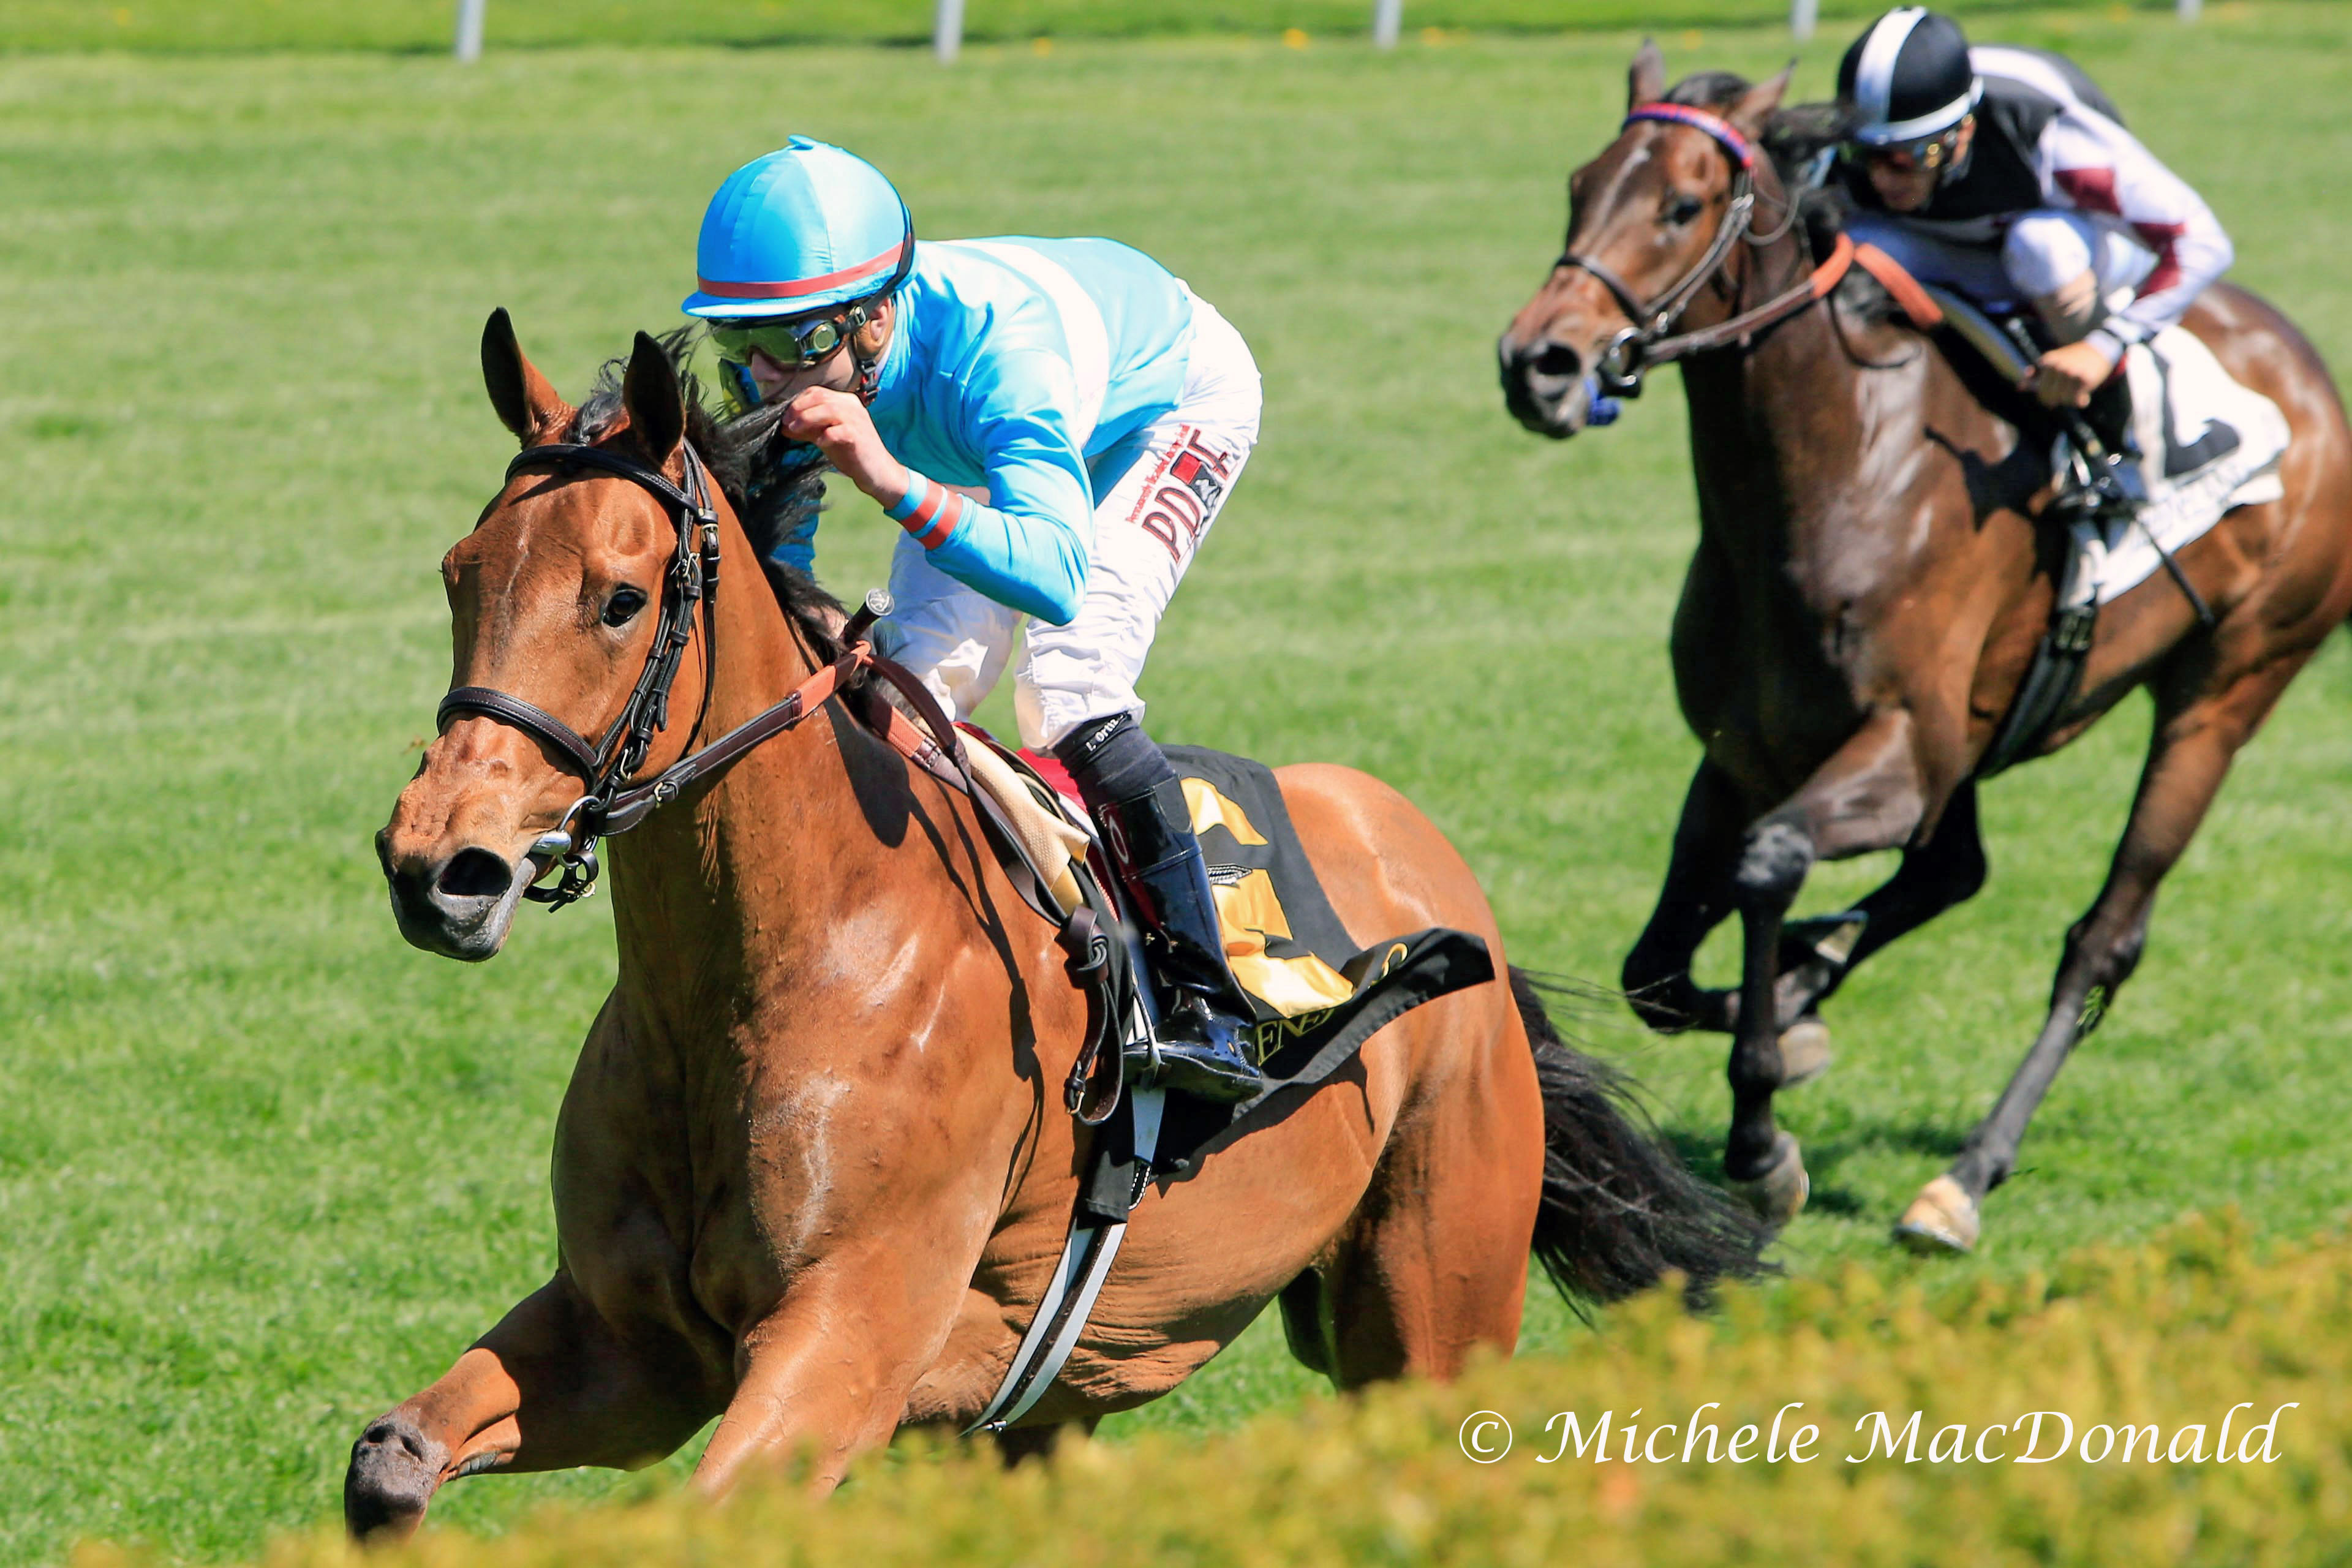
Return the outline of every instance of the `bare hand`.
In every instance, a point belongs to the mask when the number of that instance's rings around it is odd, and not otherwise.
[[[2081,342],[2054,348],[2042,356],[2028,384],[2045,406],[2086,406],[2093,392],[2108,379],[2116,366],[2100,348],[2091,342]]]
[[[908,489],[907,470],[886,449],[863,403],[852,395],[820,386],[801,390],[787,405],[782,421],[786,434],[795,439],[811,442],[821,447],[835,469],[886,509],[899,503]]]

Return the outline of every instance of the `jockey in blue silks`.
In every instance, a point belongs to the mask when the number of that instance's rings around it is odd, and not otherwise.
[[[1023,742],[1052,752],[1071,772],[1124,884],[1171,1002],[1159,1034],[1170,1087],[1227,1102],[1257,1093],[1264,1079],[1241,1045],[1250,1011],[1226,964],[1209,878],[1177,775],[1141,726],[1136,683],[1159,620],[1255,444],[1260,414],[1260,377],[1239,333],[1180,280],[1138,251],[1102,238],[917,241],[904,200],[879,171],[842,149],[800,137],[730,174],[707,208],[698,247],[698,289],[682,309],[706,321],[726,389],[738,408],[783,403],[782,433],[812,445],[901,527],[891,570],[892,614],[877,626],[877,645],[920,675],[956,718],[968,718],[1002,675],[1024,621],[1027,645],[1013,678]],[[805,572],[814,565],[814,521],[793,537],[756,541],[765,555]]]

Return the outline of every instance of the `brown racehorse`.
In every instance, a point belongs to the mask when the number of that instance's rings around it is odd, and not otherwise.
[[[618,978],[586,1040],[558,1121],[553,1161],[559,1268],[429,1387],[373,1424],[352,1450],[346,1518],[362,1537],[413,1530],[440,1484],[476,1471],[646,1464],[722,1415],[696,1476],[714,1494],[761,1460],[803,1456],[829,1486],[855,1456],[912,1424],[959,1429],[983,1410],[1057,1258],[1091,1139],[1058,1106],[1087,1018],[1049,925],[1016,896],[964,797],[907,763],[834,700],[611,843]],[[1479,934],[1509,978],[1429,1002],[1382,1030],[1320,1090],[1288,1098],[1145,1198],[1076,1354],[1007,1450],[1172,1389],[1278,1298],[1294,1352],[1344,1388],[1408,1373],[1451,1375],[1475,1348],[1513,1346],[1531,1251],[1571,1288],[1606,1298],[1677,1270],[1695,1279],[1754,1269],[1762,1231],[1615,1110],[1607,1071],[1561,1045],[1524,976],[1506,970],[1492,910],[1461,857],[1409,802],[1369,776],[1334,766],[1298,766],[1278,775],[1301,838],[1350,931],[1379,934],[1445,925]],[[640,482],[525,458],[442,567],[453,616],[456,685],[507,691],[593,738],[626,710],[677,544],[670,516]],[[541,836],[564,818],[582,786],[562,749],[478,710],[457,714],[428,751],[377,843],[403,934],[426,951],[478,962],[499,952]],[[642,763],[650,773],[777,701],[837,657],[838,606],[790,573],[772,595],[732,503],[719,501],[717,605],[678,667],[668,726]],[[573,410],[523,358],[501,311],[483,342],[493,405],[525,447],[583,442],[686,483],[688,440],[724,476],[730,434],[704,419],[667,352],[641,334],[621,385]]]
[[[1678,700],[1705,752],[1685,800],[1658,907],[1625,963],[1624,985],[1652,1026],[1731,1031],[1728,1173],[1768,1216],[1784,1221],[1802,1205],[1807,1183],[1795,1141],[1775,1125],[1771,1098],[1785,1078],[1780,1043],[1867,954],[1977,891],[1986,875],[1972,780],[2049,622],[2060,550],[2033,521],[2049,498],[2046,431],[2024,437],[1908,326],[1858,271],[1826,300],[1736,345],[1684,362],[1701,527],[1671,637]],[[1994,1109],[1906,1214],[1899,1233],[1918,1247],[1973,1246],[1982,1197],[2012,1172],[2025,1125],[2070,1051],[2095,1027],[2139,957],[2157,886],[2192,837],[2231,764],[2297,671],[2352,609],[2352,437],[2327,372],[2310,345],[2277,311],[2239,289],[2213,287],[2186,322],[2236,378],[2277,402],[2293,429],[2280,502],[2239,508],[2178,557],[2217,623],[2202,628],[2180,588],[2161,574],[2103,609],[2080,688],[2035,755],[2060,748],[2141,685],[2157,705],[2151,748],[2105,886],[2066,938],[2045,1025]],[[1727,210],[1734,161],[1703,128],[1638,119],[1572,179],[1567,252],[1600,262],[1638,300],[1656,299],[1701,261]],[[1531,430],[1565,438],[1586,421],[1585,378],[1630,318],[1594,271],[1559,265],[1498,343],[1507,405]],[[1743,311],[1805,278],[1830,236],[1801,221],[1778,235],[1794,161],[1758,160],[1755,242],[1733,245],[1683,321],[1695,331]],[[1848,952],[1784,940],[1783,919],[1813,860],[1902,847],[1899,871],[1861,904],[1869,922]],[[1757,87],[1719,72],[1692,78],[1666,95],[1658,53],[1646,45],[1630,72],[1633,105],[1666,100],[1711,111],[1753,140],[1797,119],[1777,113],[1787,76]],[[1746,951],[1737,991],[1702,991],[1690,977],[1691,957],[1706,931],[1737,911]],[[2012,392],[2007,414],[2033,420]]]

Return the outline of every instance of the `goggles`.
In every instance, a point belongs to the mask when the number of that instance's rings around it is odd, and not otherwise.
[[[833,353],[869,319],[866,307],[862,303],[845,311],[827,316],[785,320],[772,318],[711,320],[708,328],[709,338],[720,361],[746,366],[755,349],[788,371],[812,367]]]
[[[1957,156],[1962,128],[1967,123],[1965,120],[1935,135],[1910,141],[1878,145],[1856,144],[1853,150],[1864,163],[1906,173],[1916,170],[1937,171],[1947,166]]]

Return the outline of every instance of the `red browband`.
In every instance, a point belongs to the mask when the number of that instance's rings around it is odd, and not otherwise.
[[[1752,144],[1731,122],[1716,114],[1697,108],[1655,100],[1637,107],[1628,114],[1621,130],[1643,120],[1677,123],[1701,131],[1720,143],[1743,171],[1753,172],[1756,154]]]

